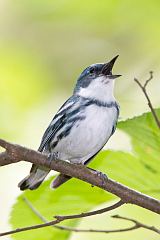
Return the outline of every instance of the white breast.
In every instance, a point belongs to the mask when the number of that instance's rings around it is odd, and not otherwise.
[[[105,107],[101,107],[94,105],[89,105],[85,110],[85,114],[86,118],[84,120],[76,122],[69,135],[61,140],[54,150],[60,152],[60,159],[64,160],[68,160],[75,163],[83,163],[91,157],[103,147],[108,140],[111,134],[114,125],[117,120],[117,111],[115,107],[109,108]]]

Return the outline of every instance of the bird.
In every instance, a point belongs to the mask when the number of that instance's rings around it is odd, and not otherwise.
[[[69,163],[87,165],[93,159],[104,146],[115,131],[119,115],[120,108],[114,96],[114,80],[122,75],[118,75],[112,74],[112,69],[116,60],[118,55],[108,62],[92,64],[83,71],[78,78],[72,95],[61,107],[50,123],[43,136],[38,151],[49,156],[56,153],[57,158],[64,161],[69,161]],[[32,166],[29,175],[22,180],[18,185],[21,191],[28,189],[33,190],[38,188],[50,171],[51,170],[43,166],[32,164]],[[55,189],[70,179],[71,177],[60,173],[53,181],[51,184],[51,188]]]

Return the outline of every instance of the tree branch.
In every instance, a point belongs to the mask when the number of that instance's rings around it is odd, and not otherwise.
[[[48,161],[48,157],[45,155],[39,152],[23,147],[19,145],[12,144],[4,140],[0,139],[0,146],[6,149],[6,154],[5,159],[0,157],[0,166],[4,166],[6,160],[7,164],[17,162],[22,160],[47,167],[51,169],[62,173],[63,174],[71,176],[79,179],[91,184],[91,185],[96,186],[119,197],[124,203],[129,203],[134,204],[152,211],[153,212],[160,214],[160,201],[157,200],[149,196],[143,194],[119,183],[109,178],[104,179],[102,174],[98,174],[94,171],[84,166],[68,163],[68,162],[56,159],[52,161]]]
[[[145,96],[147,100],[148,104],[149,107],[151,111],[157,125],[160,130],[160,121],[153,107],[150,99],[147,92],[146,88],[148,84],[153,78],[153,72],[151,71],[149,72],[150,74],[149,78],[145,81],[144,85],[141,84],[137,78],[134,78],[134,81],[138,84]]]
[[[135,224],[132,227],[120,229],[110,230],[84,229],[79,229],[71,227],[65,226],[61,226],[55,225],[51,227],[53,227],[62,230],[77,232],[85,232],[90,233],[88,232],[101,233],[115,233],[129,231],[141,228],[144,228],[155,232],[159,234],[160,234],[160,230],[156,228],[153,226],[149,226],[145,224],[143,224],[138,221],[137,220],[125,217],[122,217],[118,215],[114,215],[113,218],[126,220],[131,222]],[[42,222],[46,223],[48,221],[40,213],[31,203],[27,198],[23,198],[23,199],[26,204],[39,219],[43,221]],[[96,212],[98,212],[98,214],[102,213],[106,212],[106,209],[109,209],[109,208],[104,208],[97,211],[96,211],[85,213],[85,217],[89,216],[93,215],[92,216],[97,214]],[[110,211],[112,207],[113,210],[113,207],[116,208],[118,207],[118,204],[123,204],[123,202],[119,201],[114,205],[110,206],[110,207]],[[81,217],[81,213],[79,216]],[[84,212],[83,215],[84,217]],[[116,206],[117,203],[117,207]]]

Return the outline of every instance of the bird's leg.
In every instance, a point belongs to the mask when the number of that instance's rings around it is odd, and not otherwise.
[[[102,179],[102,185],[103,187],[105,183],[108,178],[106,174],[105,174],[100,171],[87,167],[89,169],[95,174]]]

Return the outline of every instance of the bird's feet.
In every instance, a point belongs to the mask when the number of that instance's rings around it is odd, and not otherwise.
[[[48,158],[47,156],[49,164],[51,164],[51,162],[57,159],[58,159],[59,154],[57,153],[59,152],[55,152],[48,154]]]
[[[101,178],[102,182],[102,186],[105,186],[106,180],[108,179],[107,175],[101,172],[96,170],[97,177],[98,176]]]
[[[101,178],[102,182],[102,186],[104,186],[107,179],[108,179],[107,175],[97,170],[90,168],[89,169],[99,177]]]

